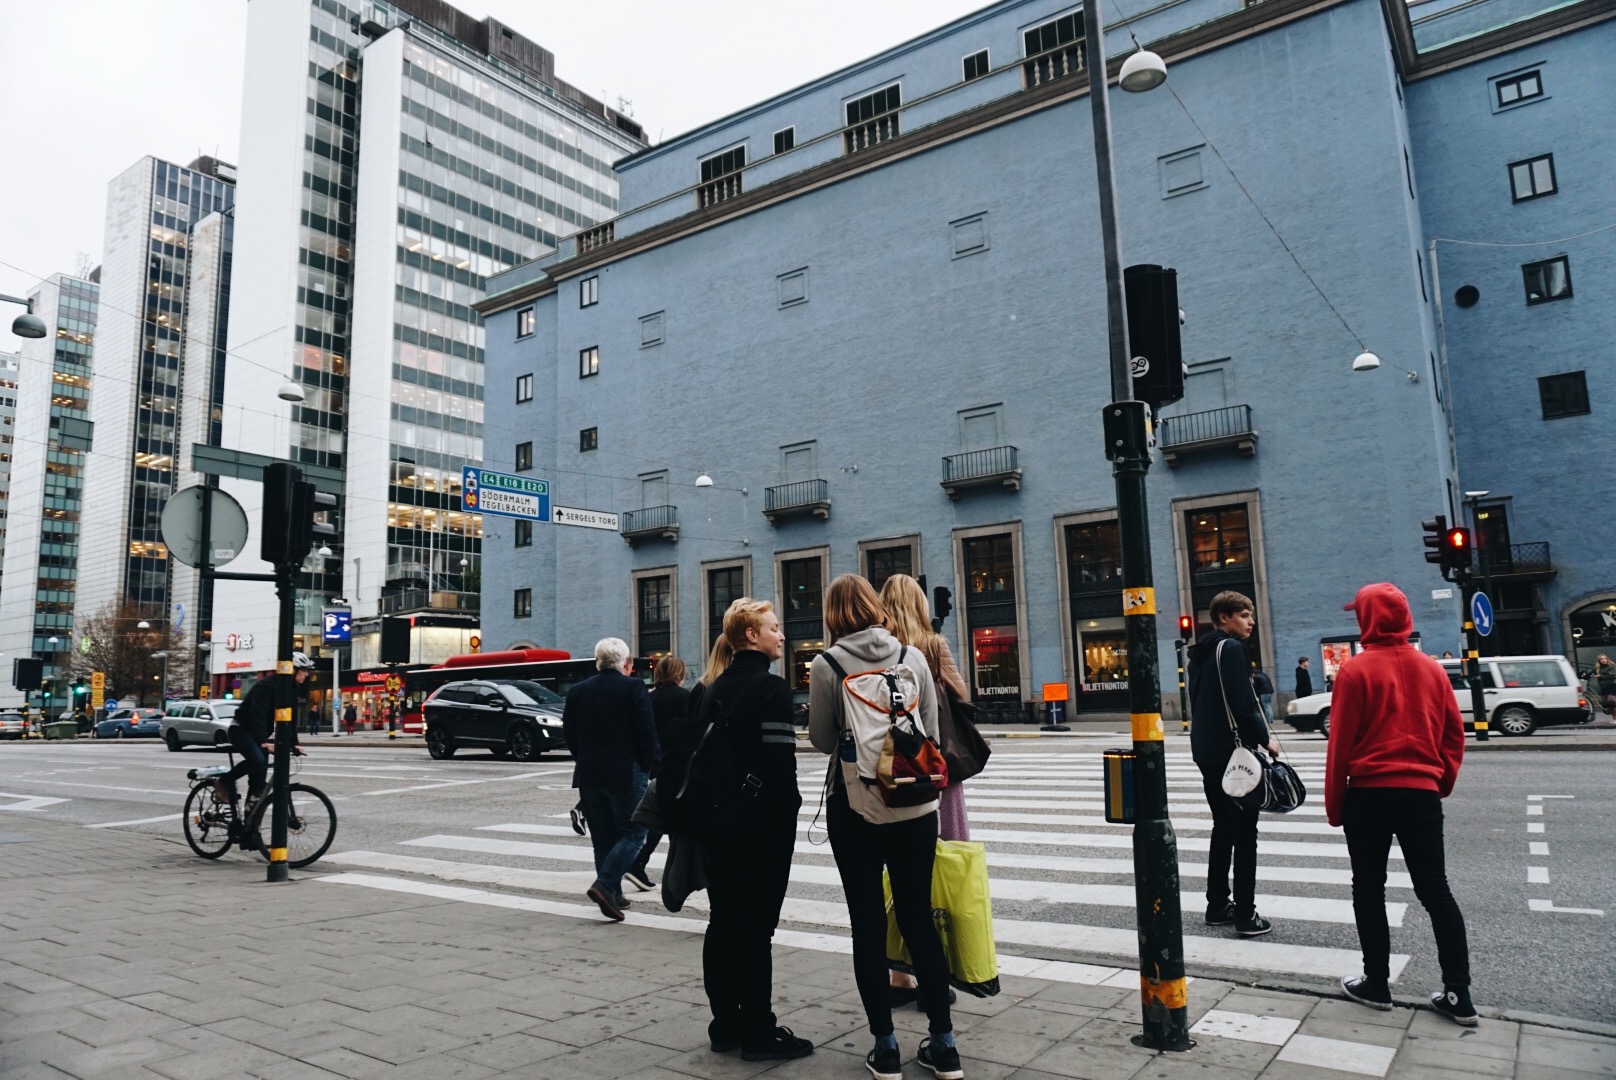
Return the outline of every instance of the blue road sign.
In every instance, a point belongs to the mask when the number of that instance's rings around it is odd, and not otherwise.
[[[465,465],[463,472],[462,503],[467,512],[509,517],[541,522],[551,522],[550,487],[548,480],[526,476],[502,473]]]
[[[352,639],[352,612],[348,609],[326,609],[323,613],[322,638],[323,643],[350,643]]]
[[[118,710],[121,706],[119,700],[114,698],[110,698],[103,701],[103,708],[109,712]]]
[[[1478,633],[1484,637],[1489,636],[1494,624],[1494,612],[1489,597],[1483,592],[1479,590],[1473,594],[1470,607],[1472,621]]]

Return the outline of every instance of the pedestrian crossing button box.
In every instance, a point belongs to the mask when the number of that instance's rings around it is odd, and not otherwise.
[[[1131,749],[1109,749],[1103,752],[1104,780],[1105,820],[1113,824],[1133,824],[1135,820],[1134,799],[1134,767],[1137,754]]]

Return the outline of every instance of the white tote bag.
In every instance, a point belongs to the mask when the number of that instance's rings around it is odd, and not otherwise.
[[[1263,766],[1255,754],[1241,743],[1238,728],[1230,709],[1221,669],[1221,653],[1227,639],[1218,643],[1214,660],[1227,721],[1235,737],[1236,746],[1226,766],[1222,779],[1222,788],[1226,794],[1237,799],[1250,794],[1263,779]]]

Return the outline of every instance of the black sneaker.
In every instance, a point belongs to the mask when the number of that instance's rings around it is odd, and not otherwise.
[[[1476,1027],[1480,1021],[1473,1005],[1468,986],[1447,986],[1444,991],[1432,994],[1430,998],[1434,1010],[1448,1017],[1461,1026]]]
[[[1205,924],[1209,926],[1222,926],[1234,924],[1237,920],[1236,912],[1233,903],[1226,902],[1220,907],[1208,907],[1205,916]]]
[[[889,1048],[878,1045],[866,1055],[866,1066],[875,1080],[902,1080],[903,1076],[900,1049],[895,1045]]]
[[[740,1049],[741,1043],[739,1036],[732,1031],[721,1027],[717,1021],[709,1022],[709,1039],[711,1050],[716,1053],[725,1053]]]
[[[1341,986],[1347,997],[1358,1003],[1380,1011],[1389,1011],[1394,1007],[1388,984],[1384,981],[1374,981],[1365,976],[1344,978],[1341,981]]]
[[[655,888],[655,882],[650,879],[645,868],[641,867],[632,867],[623,875],[635,888],[642,892],[648,892]]]
[[[920,1044],[916,1059],[918,1063],[935,1074],[938,1080],[963,1080],[964,1075],[957,1048],[939,1043],[933,1038],[925,1038]]]
[[[569,813],[571,826],[575,833],[581,836],[586,835],[587,828],[585,819],[581,808],[575,807]]]
[[[586,896],[595,903],[607,918],[617,922],[623,922],[624,914],[611,897],[596,885],[586,891]]]
[[[1272,924],[1254,911],[1249,917],[1239,920],[1236,924],[1237,933],[1243,937],[1255,937],[1267,934],[1273,929]]]
[[[788,1027],[778,1026],[761,1039],[747,1041],[742,1044],[741,1059],[748,1061],[788,1060],[804,1057],[814,1052],[814,1044],[809,1040],[798,1038]]]

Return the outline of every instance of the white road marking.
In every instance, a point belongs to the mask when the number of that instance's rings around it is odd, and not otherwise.
[[[1277,1055],[1276,1060],[1375,1077],[1384,1077],[1390,1068],[1396,1053],[1396,1048],[1366,1044],[1306,1035],[1294,1035]]]
[[[1544,823],[1538,822],[1529,822],[1527,825],[1527,830],[1529,834],[1540,834],[1544,833],[1545,829]]]
[[[153,823],[180,819],[184,817],[183,813],[176,813],[138,819],[90,824],[85,827],[100,829]]]
[[[1528,899],[1529,910],[1540,912],[1567,913],[1600,916],[1602,917],[1605,913],[1603,909],[1560,907],[1556,906],[1551,901],[1538,899]]]
[[[32,812],[42,810],[47,807],[69,801],[69,799],[7,793],[0,793],[0,799],[15,799],[21,801],[14,803],[0,805],[0,811],[11,811]]]
[[[572,771],[569,769],[559,769],[513,775],[435,782],[407,787],[364,792],[358,794],[370,796],[394,794],[486,783],[515,781],[553,775]]]
[[[1541,804],[1534,804],[1527,807],[1527,814],[1530,816],[1541,816],[1543,813],[1543,808]]]
[[[1549,873],[1547,867],[1533,866],[1527,867],[1527,881],[1531,884],[1546,884],[1550,883]]]
[[[175,796],[179,793],[172,789],[153,789],[72,782],[28,779],[20,777],[12,777],[8,780],[13,783],[36,784],[55,786],[67,786],[105,790],[160,794],[170,796]],[[20,798],[25,796],[12,796]]]
[[[1555,799],[1574,800],[1576,796],[1561,794],[1548,794],[1544,795],[1528,795],[1528,802],[1540,802],[1546,799]]]
[[[1282,1046],[1295,1032],[1301,1021],[1279,1016],[1256,1015],[1224,1010],[1212,1009],[1190,1028],[1191,1035],[1212,1036],[1277,1046]]]
[[[1531,841],[1529,844],[1529,855],[1536,856],[1546,856],[1550,855],[1549,846],[1546,842]]]
[[[1104,799],[1076,800],[1068,798],[1028,798],[1028,794],[1043,794],[1039,793],[1016,792],[1017,798],[984,797],[974,794],[967,799],[968,812],[973,816],[976,809],[1043,809],[1066,810],[1105,810]],[[1322,807],[1305,805],[1290,812],[1294,815],[1323,816],[1325,812]]]
[[[1038,815],[986,811],[980,812],[972,809],[969,813],[974,838],[976,822],[988,824],[1044,824],[1070,827],[1131,829],[1132,825],[1109,824],[1103,817],[1088,817],[1058,814]],[[1341,836],[1341,829],[1322,823],[1268,819],[1264,818],[1260,827],[1263,832],[1302,835]],[[1198,818],[1176,815],[1172,819],[1176,830],[1210,831],[1213,826],[1210,818]],[[816,808],[805,805],[800,815],[811,818]]]

